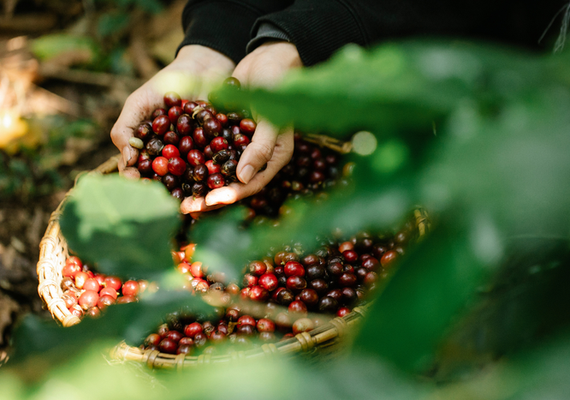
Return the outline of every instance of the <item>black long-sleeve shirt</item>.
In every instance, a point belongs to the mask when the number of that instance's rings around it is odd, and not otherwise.
[[[190,0],[183,11],[183,24],[185,38],[181,45],[200,44],[213,48],[225,54],[237,63],[245,56],[247,43],[256,35],[258,28],[264,24],[270,24],[283,32],[290,41],[295,44],[305,66],[314,65],[329,58],[334,52],[347,43],[355,43],[362,46],[370,46],[385,40],[429,36],[487,40],[515,45],[533,49],[546,49],[553,44],[547,40],[539,42],[540,38],[554,20],[548,34],[557,35],[560,25],[562,9],[569,0],[537,0],[533,1],[511,0],[480,0],[476,2],[463,2],[456,0],[364,0],[356,1],[332,0]]]

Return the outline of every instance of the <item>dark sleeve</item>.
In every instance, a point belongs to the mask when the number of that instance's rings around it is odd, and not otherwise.
[[[398,39],[409,37],[443,37],[447,36],[477,40],[489,40],[535,48],[545,47],[549,42],[539,43],[540,37],[568,0],[545,0],[541,1],[511,0],[483,0],[464,2],[456,0],[327,0],[296,0],[294,4],[285,9],[263,16],[257,20],[252,30],[254,34],[260,24],[270,23],[283,30],[297,48],[304,64],[308,66],[325,60],[346,43],[355,43],[362,46],[369,46],[385,40]],[[556,33],[556,29],[552,28],[551,32]]]
[[[223,53],[237,63],[245,56],[246,46],[250,39],[251,29],[254,23],[259,17],[285,8],[291,4],[293,0],[189,0],[183,11],[182,22],[185,35],[184,39],[178,48],[177,54],[181,47],[191,44],[197,44],[209,47]]]

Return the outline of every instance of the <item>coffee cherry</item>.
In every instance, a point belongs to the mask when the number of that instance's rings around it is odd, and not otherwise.
[[[122,286],[122,282],[120,278],[113,276],[107,276],[105,279],[105,285],[106,287],[115,289],[117,292]]]
[[[308,289],[303,289],[299,295],[300,300],[304,302],[308,307],[312,307],[316,305],[317,305],[318,301],[319,301],[319,297],[317,293],[314,289],[306,288]]]
[[[194,148],[194,144],[193,139],[189,136],[183,136],[180,140],[179,145],[178,143],[178,148],[181,156],[187,156],[188,152]]]
[[[223,187],[225,184],[225,179],[223,175],[219,173],[218,173],[208,176],[207,180],[207,184],[209,188],[213,190],[214,189]]]
[[[233,160],[228,160],[222,165],[221,170],[222,175],[226,176],[227,177],[231,176],[235,176],[238,163],[237,161]]]
[[[381,265],[385,268],[389,266],[398,258],[398,254],[395,250],[390,250],[385,252],[382,256],[380,260]]]
[[[254,301],[258,301],[261,302],[265,301],[269,298],[269,294],[267,290],[261,286],[257,285],[255,285],[250,288],[249,294],[249,298]]]
[[[289,304],[288,309],[289,313],[294,314],[301,315],[299,314],[306,315],[307,313],[307,307],[304,302],[303,302],[299,300],[295,300]]]
[[[254,261],[249,264],[248,268],[250,273],[257,276],[260,276],[266,273],[267,269],[267,267],[265,263],[261,261]]]
[[[192,187],[192,195],[195,197],[202,197],[206,194],[207,190],[207,186],[203,183],[197,182]]]
[[[277,298],[275,299],[279,302],[278,303],[282,305],[287,306],[292,302],[293,302],[295,297],[292,291],[288,289],[283,289],[277,294]]]
[[[194,322],[184,327],[184,335],[190,338],[194,338],[195,336],[203,331],[203,328],[201,324],[197,322]]]
[[[152,134],[152,127],[150,123],[144,122],[137,127],[137,128],[134,132],[134,136],[144,141],[148,139]]]
[[[278,285],[278,280],[276,276],[274,274],[270,273],[266,273],[261,276],[260,277],[258,281],[259,285],[263,287],[268,291],[272,291],[276,289]]]
[[[297,261],[290,261],[285,264],[284,269],[284,273],[287,277],[296,276],[301,277],[305,276],[305,270],[302,264]]]
[[[225,79],[223,83],[225,85],[239,89],[241,85],[239,80],[237,78],[233,77],[229,77]]]
[[[80,271],[81,272],[77,272],[74,277],[75,279],[75,284],[76,288],[81,289],[82,289],[89,276],[87,273]]]
[[[179,184],[179,180],[176,176],[171,173],[168,173],[162,177],[162,182],[168,190],[173,191]]]
[[[182,107],[178,106],[172,106],[168,111],[168,117],[170,121],[172,124],[176,124],[179,117],[181,115],[184,113]]]
[[[210,118],[206,120],[205,120],[203,124],[203,128],[206,135],[206,136],[213,137],[217,136],[221,133],[222,126],[220,122],[217,118]],[[216,152],[215,149],[214,152]]]
[[[313,329],[314,329],[315,325],[313,321],[309,318],[305,317],[297,319],[292,325],[293,334],[296,335],[303,332],[307,332]]]
[[[146,147],[145,147],[149,154],[156,156],[160,154],[164,146],[164,144],[162,140],[158,137],[152,137],[146,145]]]
[[[167,92],[164,96],[164,102],[167,108],[168,107],[179,107],[181,104],[181,99],[180,97],[177,93],[173,92]]]
[[[132,280],[128,280],[123,284],[122,288],[122,292],[123,296],[131,296],[133,297],[137,295],[139,291],[139,283],[136,281]]]
[[[183,106],[184,112],[190,115],[192,115],[192,114],[194,110],[197,106],[197,103],[192,101],[187,101]]]
[[[327,293],[329,288],[328,283],[323,279],[319,278],[313,280],[309,282],[309,287],[313,289],[321,296]]]
[[[154,172],[159,175],[162,176],[169,172],[168,164],[168,160],[164,157],[160,156],[160,157],[155,158],[152,163],[152,167]]]
[[[175,146],[170,144],[167,144],[162,150],[161,155],[162,153],[162,156],[168,159],[175,157],[180,157],[180,153],[179,149]]]
[[[192,354],[194,350],[194,346],[193,345],[183,344],[179,344],[176,351],[176,354],[181,354],[190,355]]]
[[[176,123],[176,127],[178,134],[184,137],[190,135],[193,131],[195,126],[193,121],[190,115],[186,114],[181,114]]]
[[[170,127],[170,121],[167,115],[160,115],[155,118],[152,123],[152,130],[158,135],[162,135],[166,133],[169,129]]]
[[[238,328],[244,325],[249,325],[254,327],[256,326],[256,322],[254,318],[252,316],[248,315],[242,315],[238,320],[236,325]]]
[[[173,354],[177,353],[176,352],[178,347],[177,342],[169,338],[165,338],[160,341],[159,346],[159,350],[164,353]]]
[[[246,273],[243,278],[242,281],[243,286],[248,287],[252,287],[258,284],[258,277],[250,273]]]
[[[101,294],[97,302],[97,307],[101,310],[103,310],[108,306],[116,303],[116,298],[114,298],[110,295],[105,294]]]
[[[357,280],[356,275],[355,275],[351,273],[344,273],[339,277],[339,281],[338,281],[341,286],[353,286],[356,284]]]
[[[220,173],[221,172],[221,168],[220,165],[216,164],[215,164],[213,160],[207,160],[205,164],[208,170],[208,172],[211,176],[213,174]]]
[[[350,308],[346,307],[342,307],[338,309],[336,315],[339,317],[343,317],[347,315],[351,312]]]
[[[195,149],[188,151],[187,159],[190,165],[194,166],[194,167],[200,164],[205,164],[206,161],[204,156],[202,152],[196,149]]]
[[[246,135],[251,136],[255,131],[256,127],[256,123],[252,120],[248,118],[243,118],[239,123],[239,127],[241,132]]]
[[[228,142],[225,138],[221,137],[215,137],[210,143],[211,148],[214,153],[216,153],[222,150],[227,150],[228,148]]]
[[[92,307],[96,306],[99,299],[99,296],[97,292],[91,290],[87,290],[79,297],[78,302],[79,306],[84,310],[87,310]]]
[[[307,284],[306,280],[300,276],[294,275],[287,278],[286,288],[290,290],[295,291],[301,290],[306,288]]]
[[[202,148],[206,147],[209,143],[209,139],[204,131],[202,127],[198,127],[196,128],[195,128],[192,135],[195,145],[201,148]]]
[[[186,169],[186,164],[182,158],[178,157],[173,157],[169,159],[168,160],[167,167],[168,171],[174,175],[179,176],[183,175]]]
[[[333,298],[328,296],[324,296],[319,300],[318,305],[318,309],[320,312],[327,313],[335,313],[338,308],[338,301]]]

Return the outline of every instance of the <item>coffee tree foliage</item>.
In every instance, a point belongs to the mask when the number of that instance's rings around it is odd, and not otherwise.
[[[71,248],[109,249],[86,253],[86,258],[117,274],[129,274],[138,269],[160,282],[161,290],[135,304],[113,307],[99,320],[86,320],[72,328],[59,328],[54,322],[28,317],[15,334],[15,352],[0,376],[3,398],[142,398],[312,398],[534,398],[559,397],[568,391],[567,371],[569,355],[567,275],[569,255],[570,177],[570,78],[568,54],[540,55],[490,45],[458,42],[411,42],[389,43],[368,51],[350,45],[321,66],[293,72],[276,89],[221,90],[219,100],[246,106],[278,126],[292,125],[305,132],[326,133],[348,141],[357,130],[373,134],[354,136],[354,149],[361,149],[357,138],[368,138],[364,151],[348,156],[354,162],[353,183],[316,208],[309,200],[289,204],[295,211],[282,219],[279,229],[258,225],[241,231],[232,212],[199,222],[193,238],[199,246],[196,257],[237,274],[246,260],[292,239],[309,247],[316,237],[336,230],[348,235],[364,229],[393,229],[418,203],[428,210],[433,226],[427,237],[411,249],[353,337],[348,355],[345,351],[334,361],[310,364],[298,359],[269,360],[222,367],[205,367],[176,373],[155,371],[108,359],[108,349],[125,338],[133,344],[156,326],[166,311],[184,303],[201,308],[200,301],[173,290],[172,266],[155,263],[155,257],[168,251],[167,232],[148,230],[149,223],[175,230],[177,215],[170,198],[158,194],[158,184],[142,185],[108,177],[84,177],[65,209],[61,225]],[[145,242],[135,239],[145,227]],[[145,257],[152,241],[156,251]]]

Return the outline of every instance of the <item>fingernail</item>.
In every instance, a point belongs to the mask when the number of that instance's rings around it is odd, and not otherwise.
[[[129,146],[125,146],[123,149],[123,159],[125,166],[127,166],[132,156],[132,154],[131,150]]]
[[[206,196],[205,201],[206,206],[211,206],[219,204],[224,204],[228,203],[231,199],[231,194],[228,190],[220,189],[219,189],[215,192],[210,193]]]
[[[241,171],[240,175],[240,179],[243,183],[247,184],[252,178],[255,173],[254,167],[250,165],[246,165]]]

